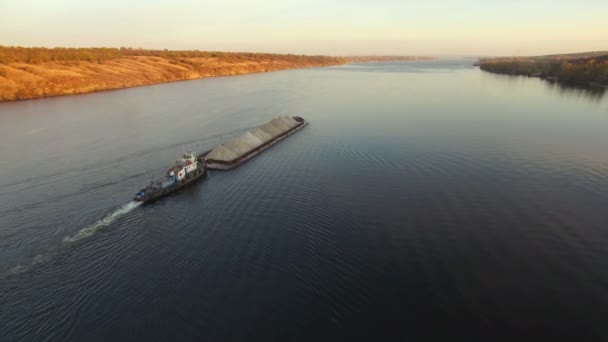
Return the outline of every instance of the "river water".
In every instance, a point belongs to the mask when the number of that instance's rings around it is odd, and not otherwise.
[[[608,119],[608,96],[575,89],[564,89],[541,80],[488,74],[472,67],[473,59],[359,64],[197,80],[90,94],[0,104],[0,341],[125,341],[336,340],[473,339],[500,340],[565,338],[584,340],[608,338]],[[311,125],[232,172],[210,172],[206,180],[151,205],[139,206],[130,199],[150,179],[160,175],[183,150],[203,151],[246,129],[287,113],[302,115]]]

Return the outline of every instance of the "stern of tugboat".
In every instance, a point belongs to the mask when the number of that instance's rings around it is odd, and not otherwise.
[[[145,197],[145,189],[142,189],[134,196],[133,200],[139,202],[143,202]]]

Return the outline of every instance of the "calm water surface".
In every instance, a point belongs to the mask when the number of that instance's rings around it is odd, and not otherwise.
[[[363,339],[368,340],[455,339],[516,340],[526,337],[608,340],[608,96],[557,87],[539,80],[492,75],[471,67],[473,60],[444,60],[419,62],[373,63],[189,81],[86,95],[0,104],[0,341],[186,341]],[[184,148],[201,152],[250,127],[289,113],[302,115],[311,125],[233,172],[211,172],[205,181],[147,207],[130,203],[133,193],[153,177],[160,175]]]

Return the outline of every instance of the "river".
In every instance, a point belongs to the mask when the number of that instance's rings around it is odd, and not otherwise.
[[[538,79],[493,75],[472,67],[473,59],[446,60],[358,64],[196,80],[89,94],[0,104],[0,341],[122,341],[341,340],[470,339],[501,340],[566,338],[579,340],[608,339],[608,292],[608,95],[564,88]],[[232,172],[211,172],[205,180],[153,204],[141,206],[130,201],[135,192],[152,178],[160,175],[183,150],[203,151],[244,130],[285,114],[302,115],[310,125]]]

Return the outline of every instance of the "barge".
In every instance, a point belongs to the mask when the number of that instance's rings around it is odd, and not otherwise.
[[[199,156],[204,159],[207,168],[211,170],[229,170],[238,166],[249,160],[287,137],[303,128],[307,123],[304,119],[298,116],[285,116],[276,118],[264,125],[260,126],[232,139],[221,145]]]
[[[138,191],[133,199],[135,201],[146,203],[150,202],[177,191],[185,186],[206,175],[206,167],[205,162],[202,157],[196,157],[192,152],[187,152],[170,167],[164,178],[153,180],[144,188]]]

